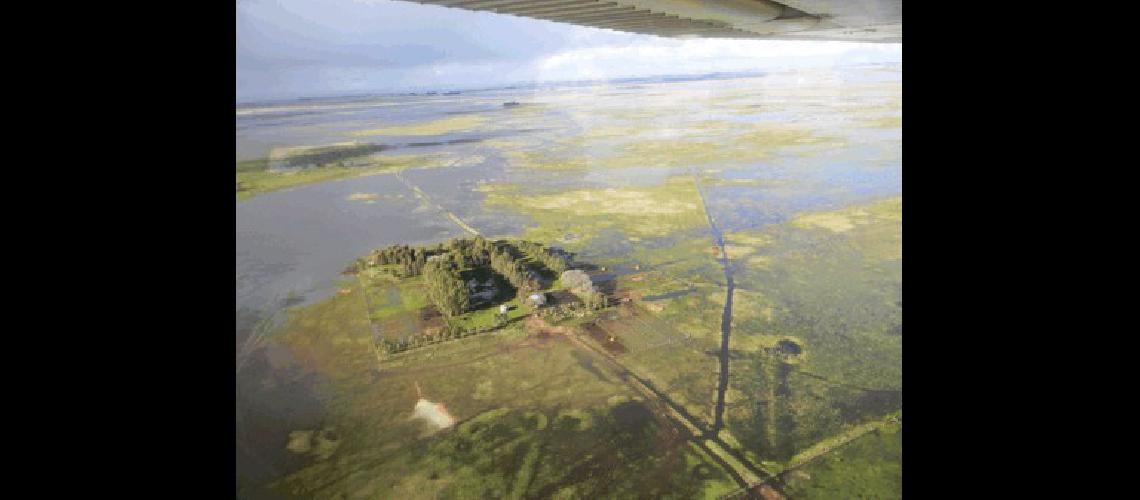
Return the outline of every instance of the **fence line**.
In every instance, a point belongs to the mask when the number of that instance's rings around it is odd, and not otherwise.
[[[428,204],[432,205],[443,213],[454,223],[465,231],[475,236],[481,236],[481,233],[469,225],[452,212],[443,207],[437,203],[420,188],[403,177],[402,173],[398,171],[393,175],[416,194],[424,199]]]

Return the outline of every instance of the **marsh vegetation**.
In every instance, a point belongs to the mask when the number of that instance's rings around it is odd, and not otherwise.
[[[239,372],[239,458],[241,492],[320,498],[717,498],[756,480],[788,498],[899,497],[901,472],[901,88],[895,68],[681,82],[464,93],[461,97],[417,96],[405,106],[382,101],[339,112],[317,133],[301,123],[239,129],[239,141],[268,145],[238,160],[239,200],[274,190],[290,190],[239,203],[239,307],[297,286],[310,298],[287,310],[281,325],[259,342]],[[242,257],[242,248],[265,240],[290,251]],[[294,393],[305,410],[278,410],[267,402]],[[277,158],[298,157],[290,172],[270,167]],[[275,227],[264,213],[277,213],[297,223]],[[279,137],[310,137],[285,145],[272,143]]]

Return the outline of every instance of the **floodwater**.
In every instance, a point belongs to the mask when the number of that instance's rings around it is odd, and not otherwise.
[[[714,237],[785,222],[803,212],[830,210],[901,194],[901,129],[895,124],[875,120],[900,118],[901,68],[893,66],[781,73],[744,78],[558,86],[484,90],[448,95],[373,96],[240,105],[236,111],[237,160],[265,158],[289,148],[355,143],[369,156],[424,156],[424,166],[393,173],[348,178],[262,194],[236,203],[236,250],[238,472],[239,485],[263,485],[298,468],[301,459],[285,451],[290,431],[318,428],[322,419],[318,374],[291,357],[288,350],[254,334],[256,322],[287,308],[309,304],[333,294],[347,262],[375,248],[392,244],[428,244],[468,234],[452,217],[488,236],[526,235],[527,231],[568,228],[547,244],[567,245],[590,257],[619,257],[637,250],[667,249],[682,238],[708,237],[708,226],[647,236],[620,225],[605,226],[592,233],[573,227],[576,220],[606,213],[607,204],[622,203],[653,218],[655,206],[640,196],[678,176],[700,174],[707,212],[716,225]],[[744,262],[722,262],[727,287],[716,427],[720,429],[727,379],[728,327],[731,323],[733,274]],[[788,127],[812,139],[799,143],[772,134],[742,146],[727,139],[747,127]],[[558,199],[564,193],[596,189],[614,190],[613,197],[597,202]],[[526,199],[533,206],[489,203],[496,195]],[[436,421],[429,401],[420,400],[414,413]],[[533,207],[557,207],[567,214],[547,219]],[[758,275],[743,272],[734,286],[750,287]],[[690,293],[686,290],[651,298],[672,299]],[[387,127],[389,132],[371,135],[360,132]]]

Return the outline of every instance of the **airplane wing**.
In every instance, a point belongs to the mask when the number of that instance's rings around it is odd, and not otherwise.
[[[685,37],[882,42],[902,42],[901,0],[557,0],[413,0],[419,3],[478,11],[487,11],[612,30],[671,37]]]

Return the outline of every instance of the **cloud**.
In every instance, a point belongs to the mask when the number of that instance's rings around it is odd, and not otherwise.
[[[237,92],[239,101],[342,93],[467,86],[482,86],[531,81],[550,81],[764,69],[778,65],[833,64],[861,60],[901,60],[901,46],[896,44],[660,38],[482,12],[476,12],[388,0],[280,0],[273,2],[250,0],[237,2]]]
[[[772,41],[711,39],[652,39],[619,46],[606,45],[565,50],[541,58],[537,64],[539,79],[548,80],[573,79],[577,75],[592,78],[762,70],[785,66],[830,66],[860,61],[869,62],[900,60],[899,44],[866,44],[843,42]]]

